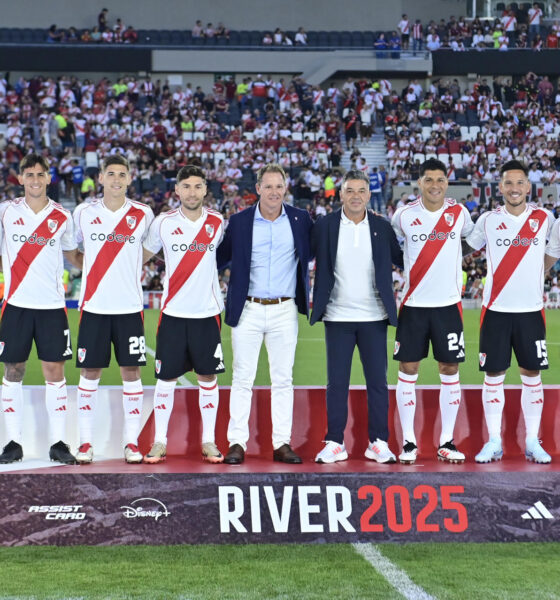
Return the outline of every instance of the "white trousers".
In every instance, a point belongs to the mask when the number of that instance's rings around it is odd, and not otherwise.
[[[272,440],[274,449],[290,443],[293,411],[293,368],[298,331],[297,307],[292,299],[279,304],[265,305],[247,301],[237,326],[232,328],[233,368],[232,384],[230,398],[230,418],[228,430],[229,445],[240,444],[245,450],[249,437],[248,423],[251,409],[252,389],[257,369],[259,354],[263,340],[267,348],[271,385]]]

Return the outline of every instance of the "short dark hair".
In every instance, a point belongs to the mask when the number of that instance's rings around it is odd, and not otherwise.
[[[439,170],[443,172],[447,177],[447,169],[444,163],[439,160],[434,158],[430,158],[423,162],[420,166],[419,173],[419,177],[423,177],[426,171],[430,170]]]
[[[115,165],[119,165],[123,166],[128,170],[130,170],[129,162],[123,155],[119,154],[114,154],[106,157],[103,162],[103,171],[107,170],[109,166]]]
[[[38,164],[44,171],[49,172],[49,165],[46,159],[41,155],[34,153],[30,153],[23,158],[20,162],[19,167],[19,173],[21,174],[26,169],[34,167]]]
[[[517,170],[523,171],[523,173],[528,177],[528,168],[525,163],[518,160],[510,160],[502,165],[499,172],[501,177],[503,177],[504,173],[508,171]]]
[[[369,185],[369,177],[362,171],[358,169],[349,169],[344,175],[341,184],[341,188],[348,180],[361,180],[365,182]]]
[[[183,167],[179,170],[177,174],[176,181],[178,183],[183,180],[187,179],[192,176],[201,178],[205,184],[207,183],[206,176],[204,170],[198,166],[190,164]]]

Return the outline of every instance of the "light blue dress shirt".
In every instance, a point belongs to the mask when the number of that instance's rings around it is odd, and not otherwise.
[[[289,220],[283,205],[281,215],[274,221],[267,220],[262,215],[257,204],[253,225],[253,233],[250,275],[249,296],[264,298],[295,297],[296,289],[297,258],[295,248],[293,234]]]

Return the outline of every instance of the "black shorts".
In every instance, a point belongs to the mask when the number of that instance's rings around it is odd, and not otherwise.
[[[156,378],[166,380],[176,379],[191,370],[200,375],[210,375],[225,372],[220,334],[221,324],[221,315],[204,318],[180,318],[162,314],[157,333],[155,371]]]
[[[482,317],[481,324],[479,348],[479,371],[494,373],[505,371],[511,366],[511,354],[513,349],[519,366],[530,371],[548,370],[548,361],[546,345],[546,332],[544,312],[540,311],[521,313],[514,313],[486,310]]]
[[[96,369],[105,368],[109,366],[111,358],[111,342],[113,345],[117,362],[121,367],[146,366],[146,347],[142,312],[123,314],[100,314],[84,311],[81,315],[78,337],[76,364],[77,368]]]
[[[49,362],[61,362],[72,358],[71,338],[67,315],[65,308],[51,309],[34,309],[18,307],[8,303],[4,305],[0,325],[0,361],[6,363],[19,363],[27,361],[34,340],[36,345],[38,358],[42,361]]]
[[[402,306],[399,314],[393,358],[401,362],[418,362],[428,356],[430,341],[432,345],[433,356],[438,362],[454,364],[465,361],[465,353],[462,314],[462,307],[459,303],[442,307],[416,307]]]

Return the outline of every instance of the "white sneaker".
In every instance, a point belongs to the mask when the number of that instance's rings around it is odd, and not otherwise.
[[[405,443],[403,447],[403,451],[401,453],[398,458],[399,458],[400,463],[405,464],[414,464],[416,460],[418,452],[417,446],[412,442],[405,440]]]
[[[210,463],[214,463],[214,464],[223,462],[224,458],[222,454],[219,450],[214,442],[207,442],[202,444],[202,452],[203,460]]]
[[[501,440],[496,440],[491,439],[485,444],[481,450],[475,457],[475,461],[478,463],[489,463],[493,461],[498,461],[502,459],[503,455]]]
[[[452,440],[451,440],[438,447],[437,456],[438,460],[442,461],[446,461],[452,463],[463,463],[465,460],[465,456],[462,452],[458,451]]]
[[[87,464],[92,463],[93,459],[93,449],[90,443],[85,443],[81,444],[75,456],[76,459],[79,464]]]
[[[374,442],[370,442],[364,454],[366,458],[373,460],[379,463],[396,463],[396,458],[389,448],[387,442],[379,439],[376,439]]]
[[[540,440],[534,438],[526,441],[526,445],[525,454],[526,460],[541,464],[547,464],[551,462],[551,456],[542,448]]]
[[[346,450],[344,444],[339,444],[333,441],[326,441],[326,444],[322,451],[318,453],[315,459],[315,463],[322,463],[326,464],[333,463],[346,460],[348,459],[348,455]]]
[[[139,450],[137,446],[131,443],[130,443],[125,446],[124,450],[125,462],[129,464],[137,464],[142,462],[143,457]]]
[[[163,462],[166,460],[166,445],[155,440],[148,454],[143,457],[143,462],[150,464],[155,464]]]

